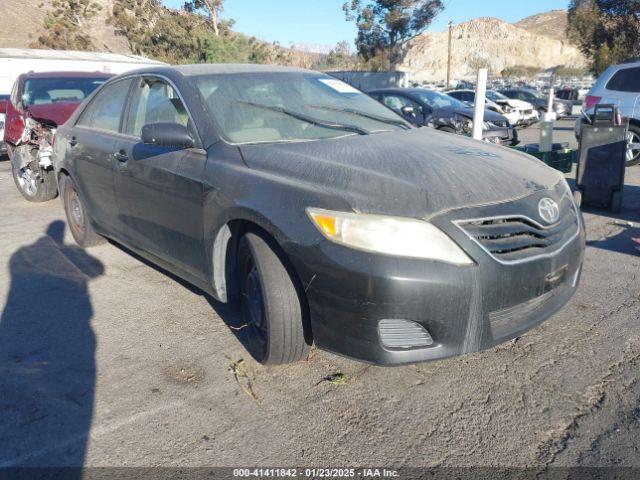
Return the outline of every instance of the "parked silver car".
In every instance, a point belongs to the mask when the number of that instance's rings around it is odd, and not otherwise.
[[[627,137],[628,144],[627,157],[627,166],[634,165],[640,163],[640,60],[635,60],[609,67],[599,78],[586,96],[583,107],[586,114],[593,114],[595,104],[612,104],[618,107],[622,119],[629,122],[629,131]],[[576,138],[580,138],[581,127],[585,118],[578,118],[575,125]]]

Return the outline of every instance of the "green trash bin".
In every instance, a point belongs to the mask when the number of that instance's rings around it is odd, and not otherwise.
[[[569,173],[572,171],[572,167],[574,155],[574,151],[568,147],[568,144],[553,144],[553,150],[549,152],[539,152],[539,144],[526,144],[528,145],[512,147],[517,150],[531,155],[542,161],[549,166],[563,173]]]

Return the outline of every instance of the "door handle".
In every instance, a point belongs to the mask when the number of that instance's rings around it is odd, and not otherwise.
[[[114,153],[113,156],[116,160],[122,163],[125,163],[130,159],[124,150],[120,150],[120,151]]]
[[[75,147],[78,143],[77,138],[74,136],[69,140],[69,144],[71,147]]]

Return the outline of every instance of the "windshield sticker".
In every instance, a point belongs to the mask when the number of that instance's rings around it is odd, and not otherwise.
[[[339,80],[335,79],[319,79],[320,82],[326,85],[336,91],[340,93],[357,93],[357,94],[361,93],[360,91],[348,84]]]

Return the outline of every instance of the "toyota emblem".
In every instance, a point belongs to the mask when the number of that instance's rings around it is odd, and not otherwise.
[[[539,202],[538,207],[538,211],[541,218],[545,221],[550,224],[554,223],[558,220],[559,216],[559,207],[557,203],[553,200],[549,198],[542,198]]]

